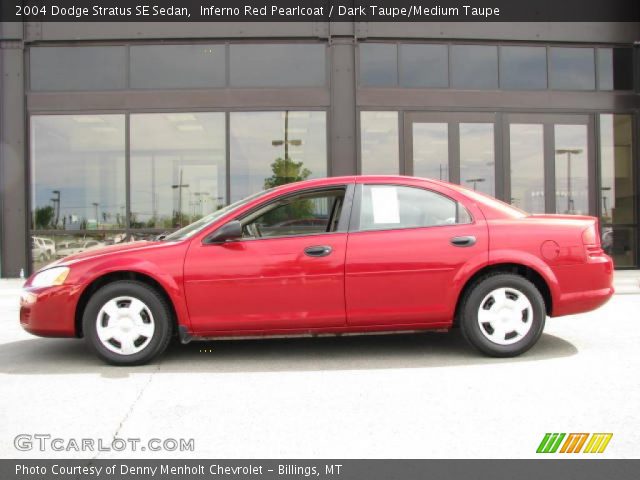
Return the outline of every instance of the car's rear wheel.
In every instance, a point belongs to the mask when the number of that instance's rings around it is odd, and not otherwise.
[[[133,281],[117,281],[103,287],[93,294],[85,309],[83,317],[83,332],[88,343],[101,359],[113,365],[140,365],[148,362],[163,352],[171,339],[172,329],[171,312],[165,300],[157,291],[145,284]]]
[[[459,323],[464,336],[471,345],[487,355],[497,357],[510,357],[519,355],[530,349],[538,340],[544,328],[546,313],[544,299],[536,287],[524,277],[514,274],[500,273],[485,276],[476,281],[466,293],[461,305]]]

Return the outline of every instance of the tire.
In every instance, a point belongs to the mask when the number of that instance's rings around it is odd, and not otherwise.
[[[83,330],[86,342],[100,359],[110,364],[121,366],[141,365],[147,363],[162,353],[167,347],[171,339],[173,322],[170,309],[165,299],[154,289],[145,284],[135,281],[118,281],[106,285],[94,293],[88,302],[83,315]]]
[[[494,357],[514,357],[527,351],[538,341],[544,328],[546,313],[544,299],[536,287],[527,279],[517,274],[495,273],[480,278],[467,290],[461,304],[459,322],[464,337],[471,345],[484,354]]]

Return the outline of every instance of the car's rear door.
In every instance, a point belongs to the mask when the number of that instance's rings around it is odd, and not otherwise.
[[[347,321],[350,326],[366,325],[411,324],[448,324],[452,319],[456,300],[467,271],[488,260],[488,240],[487,227],[481,213],[474,205],[466,207],[441,189],[431,190],[417,185],[399,185],[379,183],[357,185],[348,243],[345,269]]]
[[[281,331],[340,326],[346,325],[344,287],[344,264],[346,251],[348,220],[354,186],[350,185],[334,185],[329,188],[297,193],[292,197],[274,200],[242,219],[245,235],[242,240],[214,245],[203,243],[192,244],[185,259],[185,287],[192,328],[199,334],[229,331],[247,332],[260,330]],[[303,222],[304,218],[315,219],[315,222]]]

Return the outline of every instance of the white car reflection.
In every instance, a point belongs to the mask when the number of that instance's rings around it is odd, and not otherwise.
[[[32,258],[37,261],[46,261],[51,259],[55,257],[56,253],[56,247],[54,243],[51,239],[41,237],[33,236],[31,238]]]
[[[63,242],[59,243],[57,249],[56,254],[57,258],[61,258],[78,253],[88,250],[96,248],[104,247],[106,245],[104,243],[94,240],[87,240],[85,241],[75,241]]]

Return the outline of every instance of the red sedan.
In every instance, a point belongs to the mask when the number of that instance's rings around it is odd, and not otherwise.
[[[387,176],[354,176],[305,181],[263,191],[220,210],[161,239],[95,249],[66,257],[33,274],[26,282],[21,300],[20,322],[27,331],[40,336],[84,337],[100,358],[115,365],[142,364],[161,354],[176,334],[184,344],[193,339],[412,331],[460,327],[468,342],[486,355],[503,357],[519,355],[533,346],[541,335],[546,318],[584,312],[597,308],[612,296],[613,263],[601,248],[598,219],[586,216],[560,215],[531,215],[489,197],[450,183],[409,177]]]

